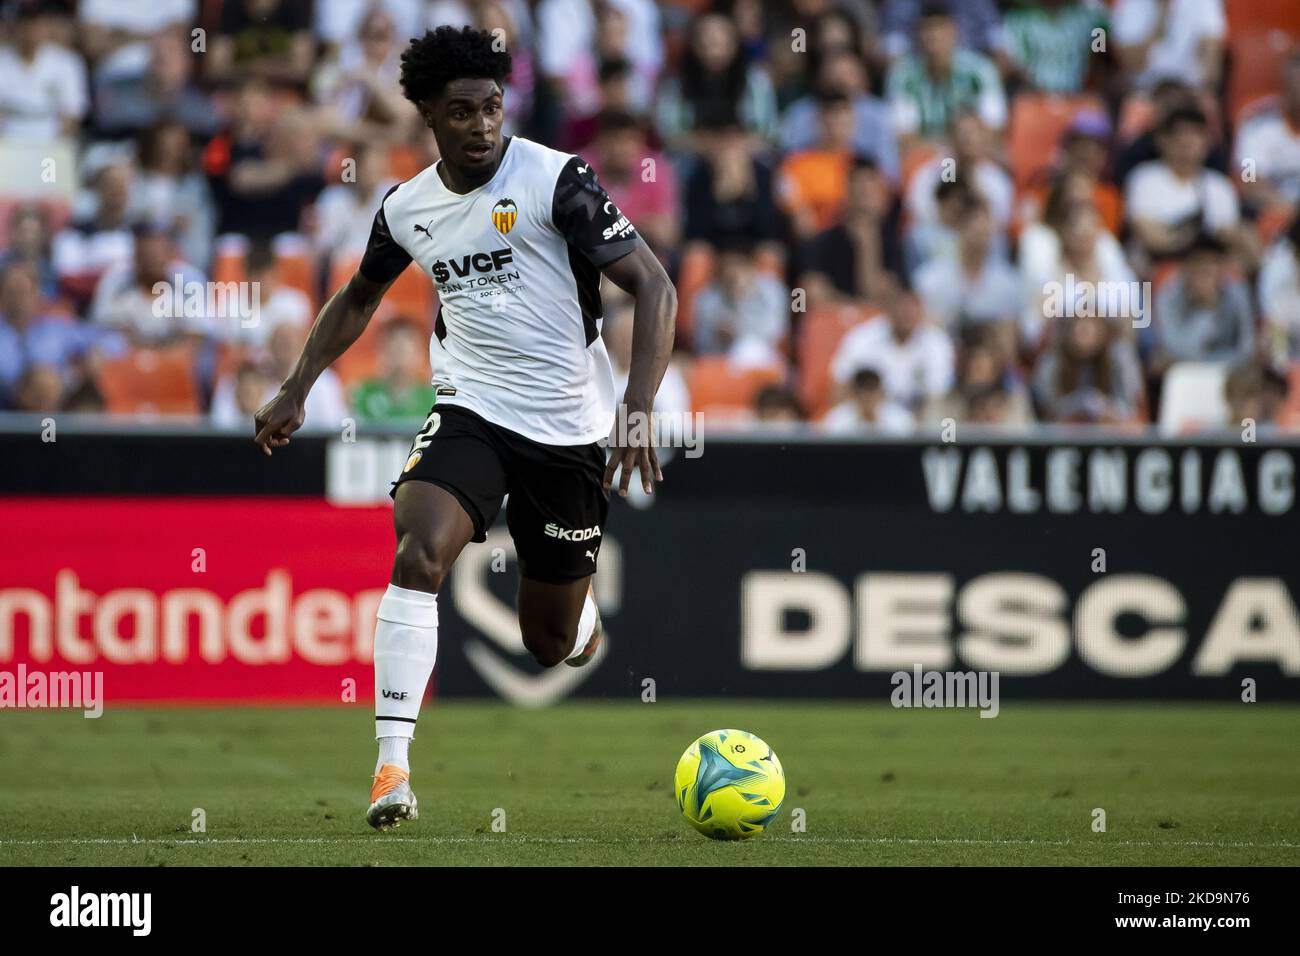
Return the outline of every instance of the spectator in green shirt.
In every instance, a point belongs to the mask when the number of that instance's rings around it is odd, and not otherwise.
[[[1005,13],[1004,24],[1009,56],[1012,62],[1015,78],[1029,87],[1046,93],[1075,94],[1083,90],[1093,56],[1097,30],[1105,29],[1106,11],[1072,0],[1026,0],[1021,5]]]
[[[1007,118],[1007,106],[1000,76],[993,62],[980,54],[957,48],[957,29],[948,5],[940,0],[927,0],[917,24],[917,52],[896,60],[886,77],[886,95],[893,113],[895,130],[900,140],[900,156],[917,137],[927,140],[941,140],[954,114],[964,108],[973,109],[990,129],[1001,130]]]
[[[425,348],[427,334],[419,324],[409,318],[395,317],[382,326],[378,375],[359,384],[353,392],[353,408],[362,420],[374,422],[425,418],[434,403],[434,395]]]

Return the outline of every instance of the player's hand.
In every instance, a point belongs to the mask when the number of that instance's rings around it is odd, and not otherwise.
[[[255,441],[269,457],[272,453],[272,449],[289,443],[289,436],[303,425],[305,414],[305,397],[283,388],[276,396],[257,411],[254,418],[256,431]]]
[[[655,437],[651,412],[633,412],[628,415],[628,420],[633,423],[642,422],[646,423],[619,430],[627,433],[615,435],[617,440],[610,443],[610,453],[603,479],[603,489],[610,493],[616,472],[621,468],[621,477],[618,487],[619,496],[626,497],[634,468],[639,470],[643,489],[646,494],[653,494],[654,482],[663,480],[654,443]]]

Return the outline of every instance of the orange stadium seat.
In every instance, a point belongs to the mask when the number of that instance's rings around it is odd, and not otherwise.
[[[379,340],[382,333],[383,321],[372,321],[357,341],[331,366],[345,387],[350,388],[359,382],[376,374],[379,362]]]
[[[1011,172],[1018,191],[1023,190],[1040,171],[1054,164],[1062,135],[1077,114],[1087,111],[1105,111],[1104,105],[1098,97],[1086,94],[1072,97],[1027,93],[1016,97],[1011,108],[1008,139],[1008,158]]]
[[[1289,54],[1300,47],[1296,37],[1279,28],[1266,28],[1230,32],[1228,40],[1230,55],[1228,86],[1230,97],[1230,116],[1234,118],[1255,101],[1277,93],[1281,86],[1283,64]]]
[[[378,346],[384,323],[399,314],[421,324],[427,333],[432,334],[435,305],[432,283],[422,275],[418,266],[413,263],[394,284],[362,336],[334,363],[333,368],[345,385],[350,387],[360,381],[375,374],[378,367]],[[337,256],[331,265],[328,290],[331,294],[349,280],[359,264],[359,256]],[[427,291],[422,295],[417,287],[417,280]],[[401,294],[404,289],[409,293],[405,297]]]
[[[1293,0],[1226,0],[1225,10],[1229,34],[1254,29],[1276,28],[1288,32],[1295,36],[1300,36],[1300,5]]]
[[[98,382],[109,413],[146,414],[195,414],[199,412],[198,391],[194,374],[194,352],[190,347],[181,345],[158,348],[135,348],[123,358],[104,362],[99,369]]]
[[[409,180],[420,172],[424,167],[424,157],[420,150],[408,144],[395,144],[389,148],[388,159],[389,175],[396,179],[403,181]]]
[[[1300,360],[1291,364],[1288,375],[1288,390],[1286,399],[1277,416],[1278,424],[1285,429],[1291,431],[1300,430]]]
[[[276,277],[281,284],[302,291],[315,306],[317,293],[313,267],[309,253],[305,250],[299,251],[277,253],[276,258]]]
[[[939,155],[940,151],[935,145],[924,141],[918,141],[909,148],[901,158],[900,163],[900,191],[902,195],[906,195],[912,179],[920,169],[926,165]]]
[[[708,421],[742,421],[751,417],[756,396],[764,385],[781,383],[786,375],[780,367],[741,368],[734,366],[724,356],[705,356],[694,361],[688,372],[688,385],[693,409],[703,414]]]
[[[797,345],[799,366],[798,395],[810,419],[818,419],[829,409],[832,383],[830,365],[842,339],[849,330],[879,313],[879,309],[871,305],[844,304],[831,306],[808,314],[801,323]]]
[[[432,331],[436,306],[436,294],[431,279],[424,275],[418,263],[412,262],[391,286],[375,316],[381,321],[396,315],[401,314],[419,323],[428,331]],[[331,294],[347,282],[359,266],[360,257],[355,255],[336,256],[331,265],[327,293]]]
[[[212,272],[212,281],[221,283],[238,282],[243,282],[247,280],[246,266],[246,257],[243,250],[230,247],[219,250],[214,254]]]
[[[689,344],[693,331],[693,307],[695,298],[703,288],[707,286],[712,279],[714,267],[714,257],[712,252],[706,245],[700,244],[688,248],[682,258],[677,281],[678,300],[677,331]]]

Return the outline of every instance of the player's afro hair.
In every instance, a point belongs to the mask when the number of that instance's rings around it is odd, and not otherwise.
[[[413,40],[401,56],[401,84],[405,97],[418,105],[438,96],[448,82],[457,79],[492,79],[503,86],[512,68],[512,60],[508,51],[493,49],[494,37],[491,32],[466,26],[460,29],[444,25]]]

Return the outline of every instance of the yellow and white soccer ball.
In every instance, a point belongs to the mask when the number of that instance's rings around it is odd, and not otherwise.
[[[691,744],[677,764],[675,786],[678,805],[687,821],[704,835],[716,839],[736,840],[748,838],[764,831],[777,814],[784,800],[786,785],[783,768],[774,751],[760,738],[746,731],[727,729],[707,733]]]

